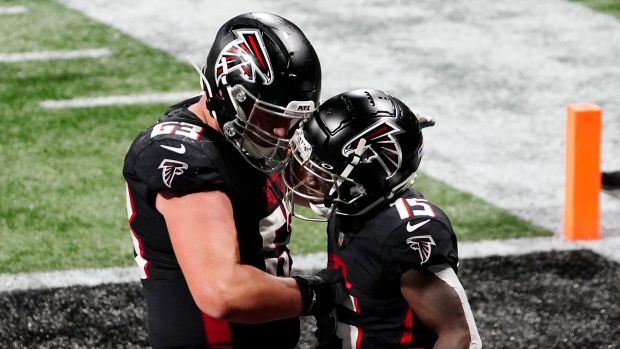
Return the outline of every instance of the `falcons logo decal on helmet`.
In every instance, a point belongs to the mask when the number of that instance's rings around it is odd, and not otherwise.
[[[260,31],[256,29],[239,29],[233,31],[236,39],[226,45],[220,53],[216,62],[215,68],[216,84],[220,85],[221,80],[229,73],[238,70],[243,78],[250,83],[255,83],[257,76],[261,78],[263,85],[270,85],[273,81],[274,73]]]
[[[171,184],[173,180],[176,175],[180,175],[188,168],[188,164],[176,160],[164,159],[159,166],[158,169],[162,169],[162,178],[164,183],[167,187],[171,188]]]
[[[419,252],[420,257],[421,261],[421,265],[428,261],[430,257],[431,253],[431,246],[436,246],[436,245],[433,239],[430,235],[424,235],[422,236],[416,236],[408,238],[406,241],[410,248]]]
[[[401,167],[402,161],[402,154],[400,145],[394,136],[404,132],[399,126],[386,120],[380,120],[354,137],[343,146],[342,153],[344,156],[348,156],[354,152],[361,138],[363,138],[367,141],[361,156],[361,163],[369,163],[373,161],[378,161],[386,172],[388,178],[397,170]]]

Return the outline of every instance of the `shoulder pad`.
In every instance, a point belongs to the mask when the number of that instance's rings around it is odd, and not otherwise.
[[[130,149],[127,160],[132,162],[132,167],[135,177],[145,183],[149,189],[158,191],[167,190],[183,193],[188,193],[209,190],[225,190],[224,180],[218,168],[218,157],[217,150],[211,142],[198,142],[201,127],[195,125],[187,126],[177,122],[164,122],[156,125],[139,136],[140,140],[136,140]]]
[[[458,262],[458,252],[456,236],[450,226],[433,217],[423,217],[409,220],[395,228],[386,240],[381,253],[386,268],[401,275],[405,271],[410,269],[425,270],[434,265],[447,264],[456,269]]]

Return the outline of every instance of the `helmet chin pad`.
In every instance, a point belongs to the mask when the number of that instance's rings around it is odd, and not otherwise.
[[[329,208],[322,204],[316,204],[310,201],[309,206],[313,213],[320,217],[324,217],[326,218],[330,216],[333,209]]]

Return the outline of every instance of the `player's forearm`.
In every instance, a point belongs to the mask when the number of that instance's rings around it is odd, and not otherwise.
[[[469,332],[459,331],[454,331],[447,334],[440,334],[433,348],[434,349],[478,349],[479,347],[475,345],[477,344],[472,342]]]
[[[456,299],[460,300],[464,321],[459,322],[462,324],[464,323],[467,325],[453,326],[453,330],[446,331],[447,335],[443,335],[448,340],[457,341],[463,343],[461,347],[457,348],[476,349],[482,349],[482,342],[477,329],[471,309],[464,290],[458,278],[452,269],[446,266],[438,266],[429,268],[438,277],[453,289],[457,297],[452,297],[453,303],[456,303]],[[456,305],[451,307],[455,309]],[[445,348],[450,348],[450,346],[446,346]],[[451,318],[455,318],[453,315]],[[443,346],[438,348],[444,348]]]
[[[206,313],[215,318],[227,321],[245,323],[258,323],[294,317],[301,313],[303,304],[301,295],[293,278],[281,278],[273,276],[247,265],[238,265],[232,273],[235,277],[223,278],[216,286],[212,284],[206,289],[194,296],[199,307]]]

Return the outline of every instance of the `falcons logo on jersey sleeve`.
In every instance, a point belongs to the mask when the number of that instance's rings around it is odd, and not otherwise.
[[[400,145],[394,136],[397,134],[404,132],[399,126],[385,120],[380,120],[354,137],[346,143],[342,150],[342,154],[346,157],[354,152],[359,142],[362,138],[366,140],[366,144],[361,157],[363,163],[369,163],[373,161],[378,161],[384,169],[389,177],[397,170],[401,167],[402,161],[402,153]]]
[[[236,39],[226,45],[219,55],[215,67],[216,84],[220,86],[220,80],[224,78],[228,73],[235,71],[239,71],[243,79],[251,83],[255,83],[257,76],[261,78],[263,85],[270,85],[273,81],[273,70],[260,31],[255,29],[239,29],[233,31]]]
[[[431,255],[431,247],[436,245],[433,239],[430,235],[424,235],[422,236],[417,236],[411,237],[406,240],[406,243],[409,244],[410,248],[419,252],[421,262],[420,263],[421,265],[428,261]]]
[[[186,163],[174,160],[164,159],[161,163],[158,168],[162,170],[162,179],[164,183],[167,187],[171,188],[172,182],[176,175],[180,175],[189,167]]]

